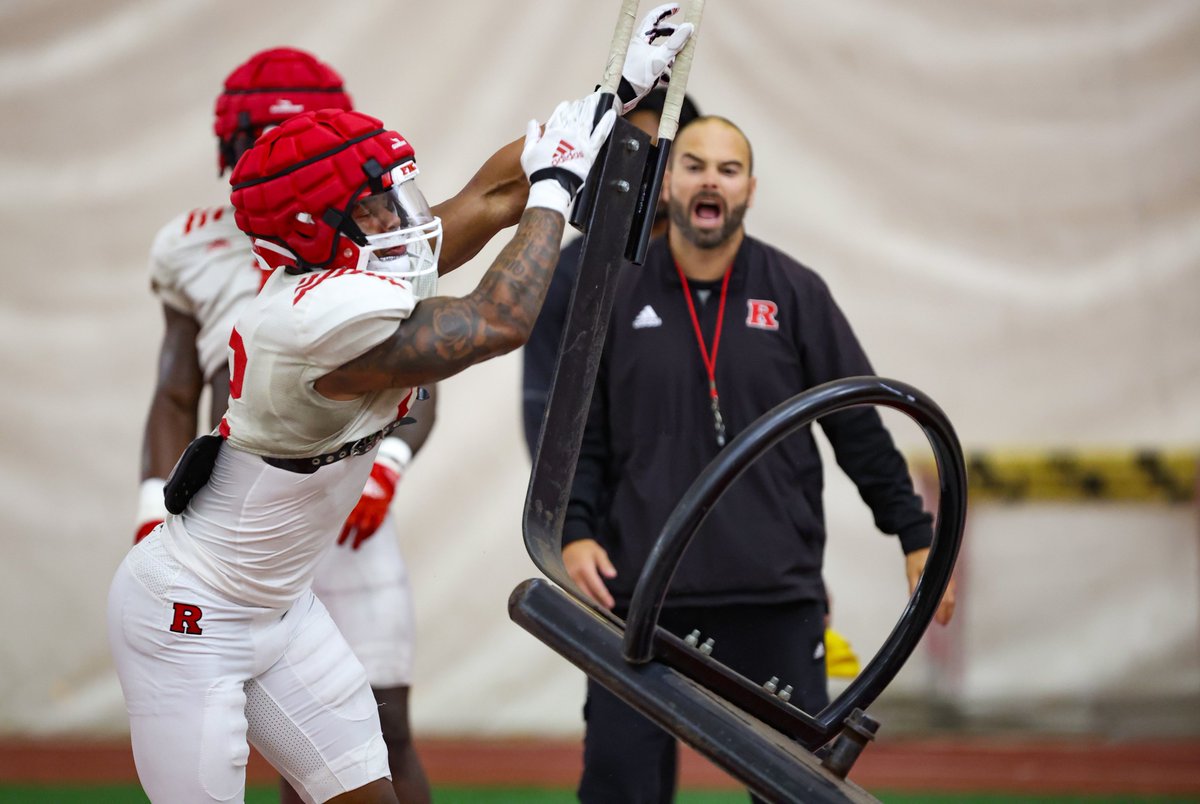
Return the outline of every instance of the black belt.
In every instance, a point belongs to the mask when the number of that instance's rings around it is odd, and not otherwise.
[[[352,442],[347,442],[336,450],[315,456],[302,458],[278,458],[263,456],[265,462],[274,467],[301,474],[312,474],[321,468],[349,457],[363,455],[370,451],[381,441],[399,427],[417,421],[410,416],[393,421],[381,430]]]

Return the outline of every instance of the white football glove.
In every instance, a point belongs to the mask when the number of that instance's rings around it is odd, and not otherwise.
[[[551,209],[566,215],[572,201],[587,177],[591,167],[615,120],[615,110],[609,109],[596,125],[592,126],[600,96],[598,91],[582,99],[560,103],[546,123],[544,132],[539,134],[539,124],[535,119],[529,122],[520,162],[531,184],[526,208],[539,207]]]
[[[634,109],[639,101],[660,83],[665,84],[669,82],[670,70],[674,60],[693,32],[694,27],[690,22],[676,25],[662,23],[680,10],[678,3],[669,3],[656,7],[641,21],[632,38],[627,51],[618,92],[622,116]],[[663,42],[654,43],[664,36]]]

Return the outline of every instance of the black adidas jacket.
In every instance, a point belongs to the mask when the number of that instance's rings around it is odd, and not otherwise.
[[[643,268],[626,263],[621,272],[603,358],[564,528],[564,544],[590,536],[605,547],[619,574],[607,584],[619,607],[627,606],[641,569],[664,522],[688,487],[718,452],[705,370],[677,273],[664,238],[653,243]],[[825,538],[822,466],[810,427],[781,442],[746,471],[716,504],[688,548],[673,579],[667,605],[765,604],[825,598],[821,574]],[[747,236],[737,254],[730,279],[715,374],[728,441],[766,411],[803,390],[837,378],[874,373],[856,337],[819,276],[772,247]],[[883,532],[898,535],[905,553],[931,545],[931,519],[914,493],[906,465],[874,408],[857,408],[820,420],[842,468],[856,484]],[[710,353],[719,305],[719,283],[696,311]]]

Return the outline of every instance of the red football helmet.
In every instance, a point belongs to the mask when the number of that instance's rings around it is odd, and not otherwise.
[[[262,134],[264,127],[278,124],[299,113],[326,108],[349,110],[353,108],[350,96],[344,91],[342,78],[338,73],[306,52],[290,48],[276,48],[259,52],[232,72],[225,81],[223,91],[216,101],[214,130],[219,140],[219,165],[221,174],[235,164],[238,156]]]
[[[268,271],[279,267],[368,269],[389,273],[413,281],[419,299],[433,293],[442,228],[415,184],[418,172],[411,145],[398,133],[385,129],[380,120],[358,112],[328,109],[296,116],[264,134],[240,159],[231,175],[232,202],[238,227],[251,237],[258,260]]]

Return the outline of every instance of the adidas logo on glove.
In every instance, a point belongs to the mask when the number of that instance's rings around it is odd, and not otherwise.
[[[565,140],[560,140],[555,153],[551,160],[551,166],[557,166],[567,161],[583,157],[583,153]]]

